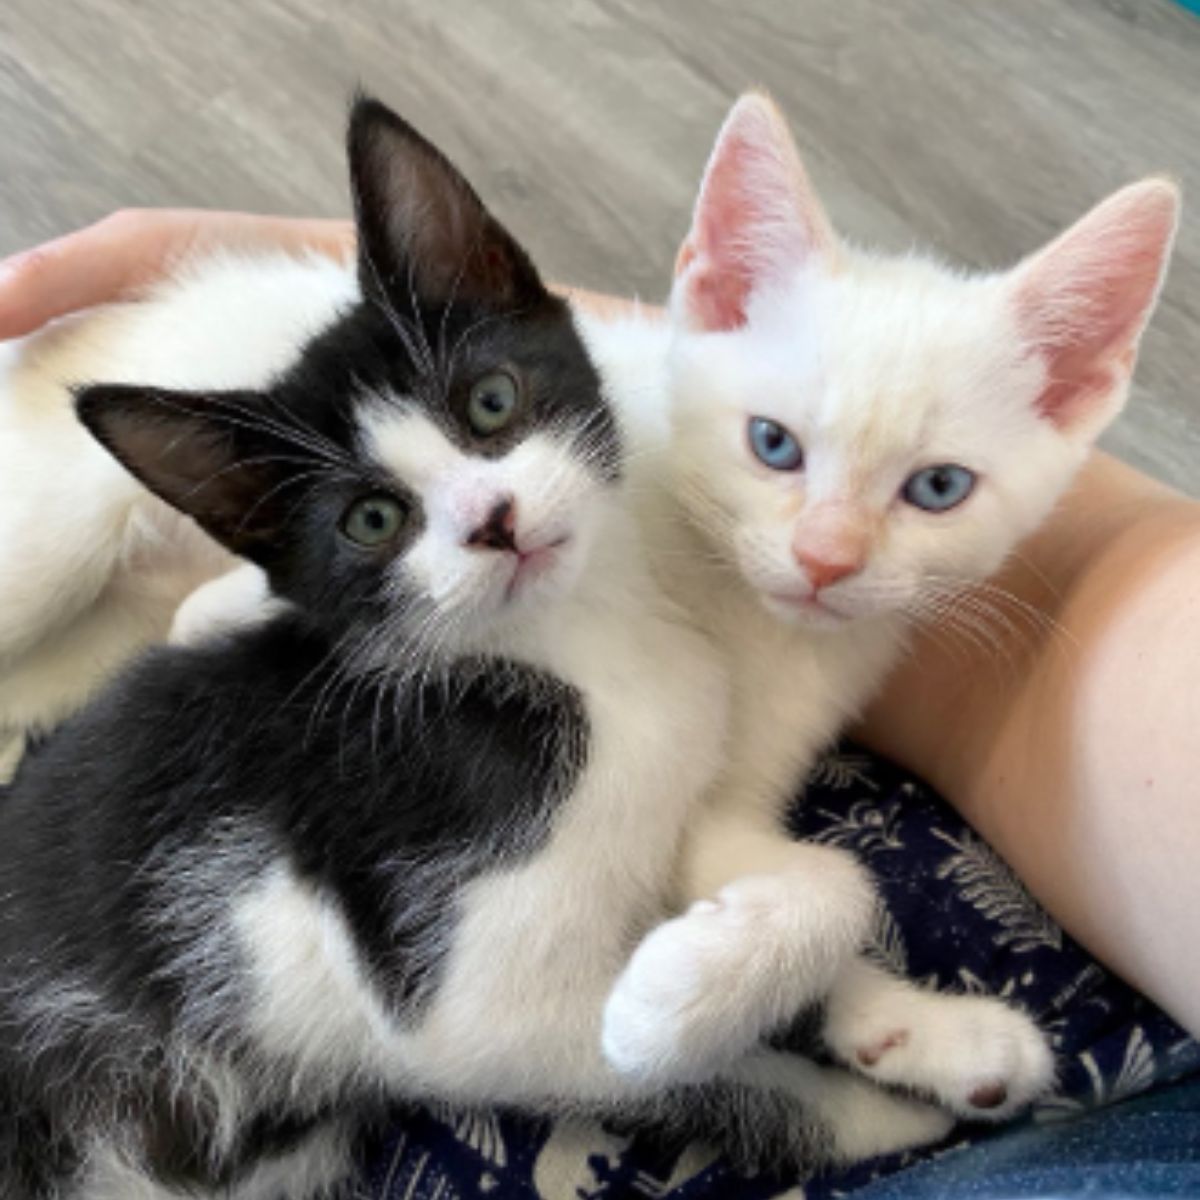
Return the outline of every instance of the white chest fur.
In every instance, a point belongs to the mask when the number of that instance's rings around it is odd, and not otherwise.
[[[437,989],[416,1028],[400,1028],[365,984],[345,925],[331,908],[285,873],[273,877],[239,909],[238,931],[255,971],[256,1025],[264,1041],[307,1079],[330,1073],[372,1076],[389,1089],[470,1101],[540,1099],[560,1095],[607,1098],[621,1085],[601,1058],[600,1027],[604,1000],[639,936],[663,914],[683,829],[721,762],[726,711],[726,681],[706,640],[685,624],[652,584],[631,525],[604,538],[574,597],[503,651],[572,684],[582,697],[588,724],[587,760],[574,789],[559,811],[547,844],[521,866],[478,878],[464,892]],[[298,1005],[298,991],[332,1001]],[[295,951],[281,964],[280,946]]]
[[[605,585],[603,602],[582,592],[577,613],[562,615],[563,625],[541,663],[581,690],[589,721],[588,764],[544,851],[524,868],[474,884],[456,939],[447,980],[420,1039],[423,1067],[462,1095],[499,1088],[511,1095],[552,1093],[589,1076],[602,1096],[614,1082],[600,1059],[599,1022],[603,1000],[641,932],[662,913],[684,824],[721,763],[726,705],[725,681],[706,642],[684,625],[656,593],[639,562],[595,566]],[[527,1079],[513,1093],[513,1063],[527,1061]],[[612,587],[614,568],[623,571],[622,587]],[[621,547],[637,546],[631,531]]]

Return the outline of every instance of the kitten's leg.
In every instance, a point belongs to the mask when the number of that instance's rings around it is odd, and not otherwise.
[[[887,1092],[840,1069],[820,1066],[802,1057],[762,1049],[708,1083],[668,1090],[661,1112],[665,1126],[676,1136],[707,1141],[726,1153],[740,1166],[751,1168],[791,1168],[809,1170],[833,1163],[850,1163],[941,1141],[955,1124],[951,1116],[931,1106]]]
[[[1045,1036],[1029,1016],[993,997],[946,994],[922,989],[860,958],[840,974],[827,1001],[823,1037],[828,1048],[838,1059],[875,1081],[917,1090],[969,1120],[1004,1120],[1046,1091],[1054,1079],[1054,1061]]]
[[[292,1200],[323,1200],[327,1197],[348,1197],[347,1186],[353,1177],[353,1147],[356,1134],[352,1121],[334,1119],[316,1129],[290,1151],[265,1160],[238,1181],[235,1187],[221,1194],[229,1200],[277,1200],[280,1196]]]
[[[217,634],[230,632],[265,622],[287,608],[287,602],[271,595],[265,573],[254,564],[244,563],[231,571],[198,587],[180,605],[175,614],[169,636],[170,643],[177,645],[195,645]]]
[[[735,810],[706,813],[691,832],[684,864],[685,887],[690,897],[699,897],[685,913],[656,927],[640,943],[609,997],[604,1017],[603,1044],[606,1059],[621,1073],[638,1079],[665,1082],[702,1079],[739,1058],[803,1009],[823,998],[867,937],[876,897],[867,872],[849,852],[795,841]]]

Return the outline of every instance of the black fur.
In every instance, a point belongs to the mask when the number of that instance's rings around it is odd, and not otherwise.
[[[364,99],[353,112],[349,139],[364,299],[308,345],[296,365],[264,392],[190,394],[116,385],[85,388],[76,399],[81,420],[145,484],[238,553],[266,568],[274,591],[294,603],[290,614],[198,649],[150,652],[26,762],[0,810],[0,1200],[60,1200],[95,1135],[116,1135],[157,1179],[187,1189],[228,1190],[264,1159],[376,1108],[378,1080],[303,1076],[245,1027],[249,996],[229,903],[285,864],[312,892],[335,900],[375,991],[398,1022],[414,1022],[433,993],[462,890],[473,880],[537,853],[587,758],[589,729],[581,697],[563,682],[499,659],[444,662],[431,679],[412,669],[408,597],[390,569],[422,529],[421,501],[358,446],[355,415],[365,403],[418,405],[458,444],[481,456],[500,453],[533,430],[559,429],[602,483],[617,479],[621,456],[615,423],[565,305],[542,288],[532,264],[448,163],[394,114]],[[680,1136],[703,1136],[746,1156],[798,1160],[821,1148],[793,1099],[762,1089],[721,1083],[673,1091],[645,1104],[640,1117]],[[501,368],[517,381],[518,419],[495,438],[475,437],[465,415],[471,384]],[[405,535],[370,550],[344,537],[344,516],[354,501],[383,492],[406,510]],[[221,1141],[221,1074],[236,1078],[246,1094],[232,1139]]]
[[[188,887],[229,895],[251,886],[282,857],[318,892],[336,897],[377,986],[403,1021],[433,989],[458,890],[479,875],[537,850],[582,761],[587,727],[577,697],[562,685],[512,665],[463,663],[451,678],[396,692],[385,682],[357,686],[313,720],[335,670],[327,640],[298,617],[287,618],[202,649],[161,649],[149,655],[27,762],[2,807],[0,960],[6,984],[0,1016],[0,1131],[18,1114],[49,1132],[42,1144],[70,1147],[82,1120],[79,1099],[141,1127],[161,1173],[215,1186],[233,1166],[210,1158],[204,1099],[178,1104],[167,1129],[161,1120],[176,1081],[166,1050],[177,1030],[235,1060],[259,1053],[235,1034],[247,998],[213,975],[235,962],[197,969],[180,960],[204,925],[157,924],[166,901],[205,911],[206,895],[187,896]],[[88,987],[102,997],[102,1016],[62,1020],[35,1055],[21,997],[61,984]],[[253,1122],[278,1129],[314,1119],[267,1092]],[[188,1014],[188,997],[220,997],[198,1017]]]
[[[336,899],[375,987],[399,1021],[413,1020],[433,990],[462,887],[537,850],[587,755],[587,724],[579,696],[567,685],[503,660],[444,663],[427,682],[405,660],[405,603],[388,568],[421,528],[420,502],[357,446],[355,414],[365,402],[417,404],[464,448],[495,454],[534,429],[558,428],[577,443],[601,482],[615,480],[620,456],[614,423],[565,305],[543,289],[530,262],[441,155],[380,104],[359,100],[349,135],[365,298],[307,346],[298,363],[266,391],[201,395],[122,386],[87,387],[76,398],[81,420],[147,485],[235,551],[265,567],[275,592],[295,603],[290,615],[199,649],[150,652],[28,760],[0,807],[0,1197],[41,1200],[70,1179],[95,1133],[117,1133],[161,1180],[223,1188],[339,1111],[375,1101],[356,1080],[321,1080],[293,1093],[287,1063],[270,1062],[238,1018],[248,1007],[236,938],[221,925],[230,899],[282,862],[319,893]],[[519,382],[519,418],[495,440],[475,438],[464,415],[471,383],[501,367]],[[383,491],[407,507],[407,534],[382,549],[366,549],[342,535],[342,518],[351,502]],[[232,1145],[218,1146],[217,1097],[199,1062],[215,1059],[245,1082],[251,1097]],[[354,649],[370,640],[374,656],[369,671]]]

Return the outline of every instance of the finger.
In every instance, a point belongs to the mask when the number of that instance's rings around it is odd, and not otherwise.
[[[160,271],[167,251],[176,239],[190,237],[190,227],[173,213],[118,213],[93,225],[27,251],[0,264],[0,339],[23,335],[64,314],[119,298],[138,288]]]

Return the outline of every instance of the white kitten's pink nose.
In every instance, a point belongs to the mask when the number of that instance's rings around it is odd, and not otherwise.
[[[808,552],[801,548],[794,547],[793,551],[796,561],[804,570],[814,590],[818,591],[860,571],[864,564],[862,556],[830,558]]]
[[[870,526],[860,511],[843,503],[827,502],[808,509],[794,533],[791,548],[794,559],[804,571],[815,592],[862,571],[866,563],[870,542]]]

